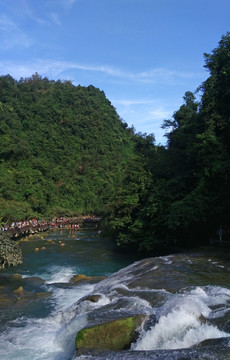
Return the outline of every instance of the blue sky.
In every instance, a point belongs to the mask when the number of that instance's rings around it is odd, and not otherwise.
[[[0,0],[0,75],[9,74],[15,78],[28,77],[36,72],[51,79],[72,80],[75,85],[87,86],[91,84],[103,90],[116,109],[121,118],[138,132],[155,134],[157,143],[165,143],[164,132],[160,127],[164,119],[170,118],[183,102],[183,96],[186,91],[194,91],[209,75],[203,67],[204,63],[203,52],[210,52],[217,47],[222,35],[230,30],[230,0]]]

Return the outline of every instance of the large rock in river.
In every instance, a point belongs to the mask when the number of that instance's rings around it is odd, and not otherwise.
[[[10,236],[4,232],[0,232],[0,269],[8,268],[10,266],[15,266],[22,263],[22,253],[21,248],[17,245],[15,241],[11,240]]]
[[[92,351],[106,349],[115,351],[129,349],[132,342],[136,340],[138,330],[141,326],[146,316],[140,315],[136,315],[111,321],[95,326],[83,329],[79,331],[76,337],[76,346],[78,354],[83,354]]]

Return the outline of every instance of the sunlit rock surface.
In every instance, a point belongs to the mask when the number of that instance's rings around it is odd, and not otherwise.
[[[11,266],[15,266],[22,263],[22,252],[20,247],[16,243],[16,242],[10,239],[10,236],[4,233],[0,232],[0,269],[4,269],[7,268]]]
[[[85,353],[86,351],[98,349],[121,350],[129,349],[131,344],[136,338],[138,328],[140,328],[144,320],[144,316],[139,315],[130,317],[116,320],[104,323],[100,325],[82,329],[78,333],[76,339],[76,346],[78,354]]]

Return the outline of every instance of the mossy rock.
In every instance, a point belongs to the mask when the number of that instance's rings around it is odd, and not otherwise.
[[[77,274],[79,275],[75,275],[70,279],[69,283],[72,284],[77,284],[81,282],[97,282],[101,280],[105,279],[105,276],[98,276],[94,277],[90,276],[87,276],[83,274]]]
[[[17,273],[14,274],[9,277],[10,282],[11,281],[19,281],[17,280],[21,281],[22,279],[22,275]]]
[[[70,279],[70,283],[71,283],[75,284],[80,282],[83,281],[89,281],[93,278],[92,277],[84,275],[85,274],[77,274],[79,275],[75,275]]]
[[[21,296],[24,292],[24,290],[22,286],[20,286],[20,287],[14,290],[13,293],[18,296]]]
[[[121,350],[125,350],[129,349],[132,342],[135,341],[137,333],[137,329],[141,326],[145,317],[142,315],[138,315],[112,321],[92,327],[82,329],[77,333],[76,340],[76,346],[78,354],[83,354],[90,351],[96,350],[100,350],[105,349],[114,351]]]

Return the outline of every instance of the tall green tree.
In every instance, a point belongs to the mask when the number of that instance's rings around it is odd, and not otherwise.
[[[124,229],[117,227],[119,234],[119,242],[127,246],[133,242],[141,249],[157,251],[158,248],[163,252],[165,247],[169,249],[173,245],[194,246],[207,242],[215,233],[217,226],[221,223],[230,228],[230,224],[230,108],[230,32],[220,40],[217,48],[210,54],[205,54],[205,67],[209,70],[210,76],[199,88],[201,101],[196,101],[196,94],[189,91],[185,93],[184,102],[174,114],[172,119],[164,121],[162,127],[167,130],[166,136],[168,140],[166,148],[162,149],[154,145],[150,152],[144,152],[144,146],[138,148],[145,158],[142,174],[148,173],[145,190],[139,198],[136,204],[129,223],[125,223]],[[117,210],[117,223],[122,222],[125,216]]]
[[[91,85],[87,87],[75,86],[69,81],[50,81],[36,73],[31,77],[16,81],[9,75],[0,77],[0,197],[4,203],[9,202],[9,209],[12,209],[12,201],[20,206],[23,201],[30,209],[30,213],[45,216],[50,216],[58,214],[101,213],[111,195],[115,193],[125,175],[129,160],[133,155],[133,147],[132,134],[126,127],[103,92]],[[9,215],[3,216],[2,221],[9,220]],[[17,214],[12,212],[11,219]]]

